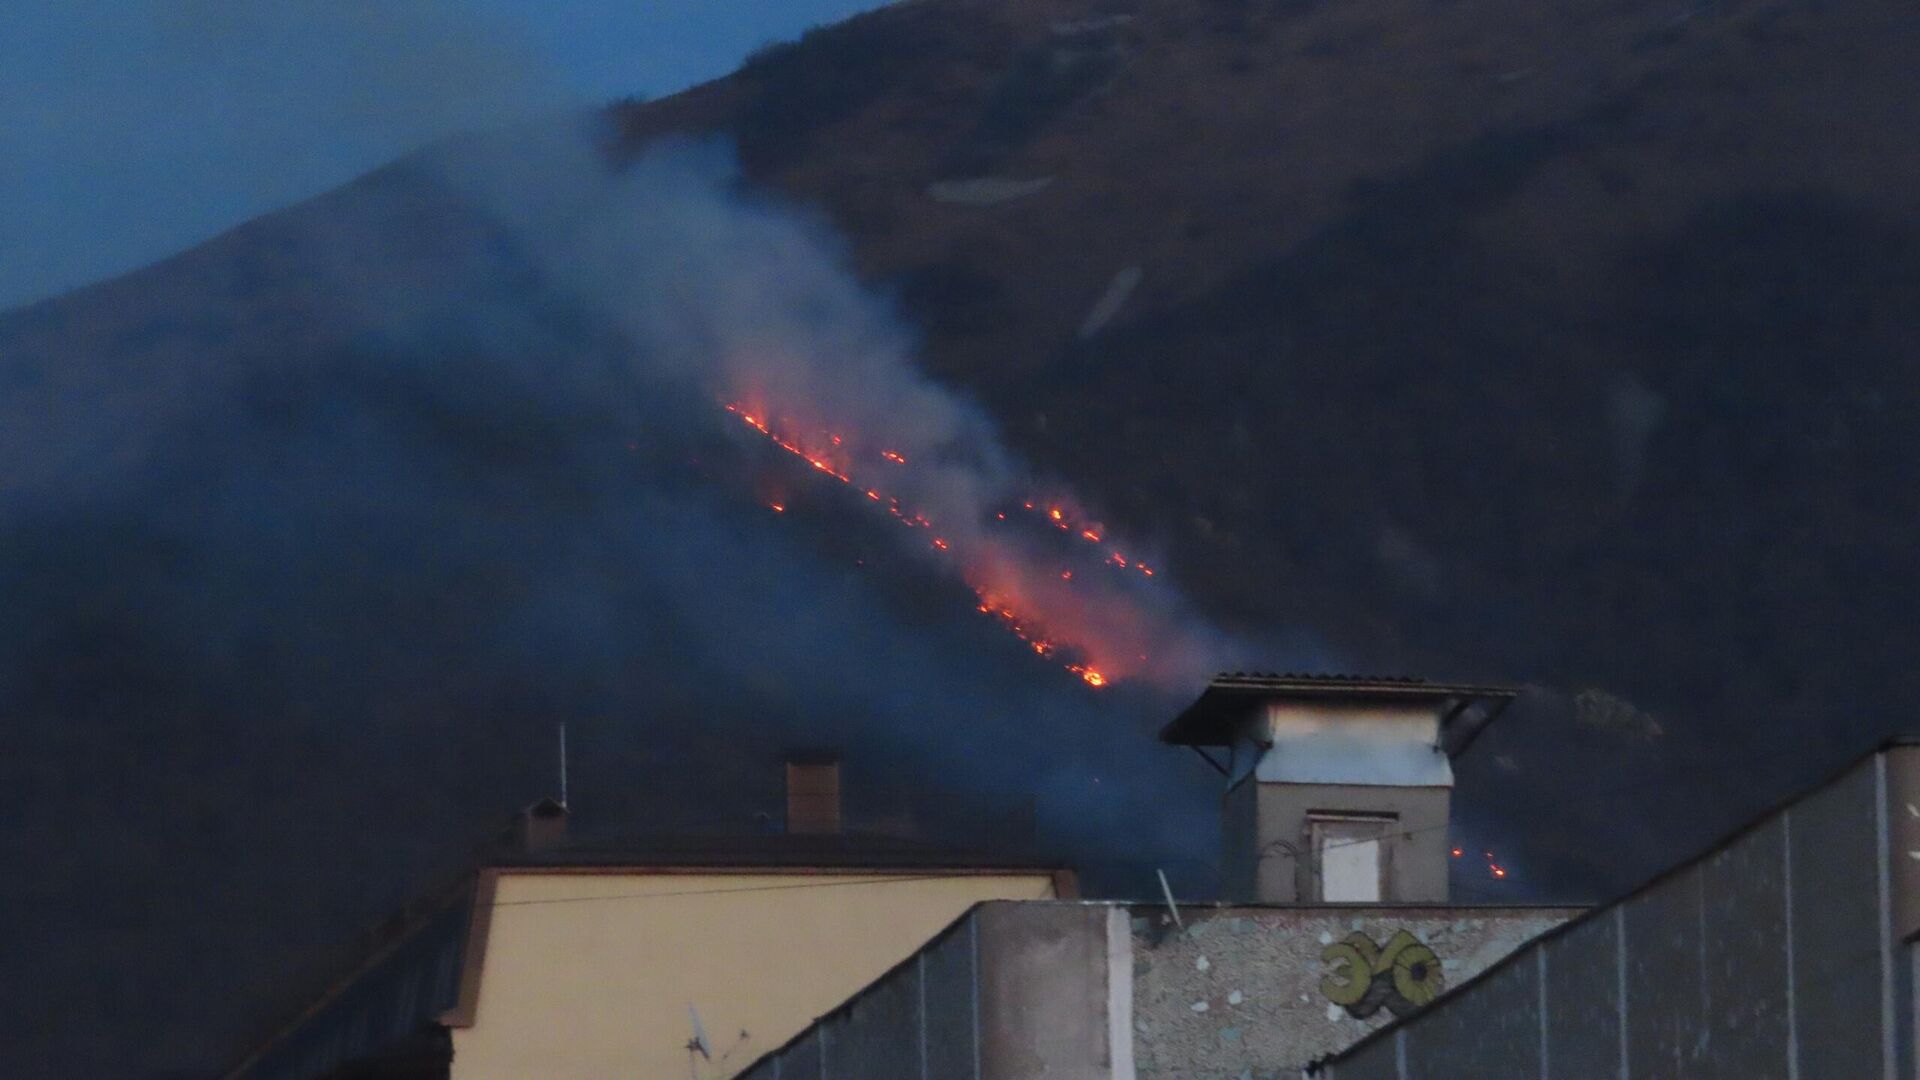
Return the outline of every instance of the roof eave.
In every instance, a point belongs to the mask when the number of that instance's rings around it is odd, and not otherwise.
[[[1345,678],[1320,679],[1261,676],[1223,675],[1213,680],[1198,698],[1159,731],[1160,741],[1175,745],[1224,747],[1233,744],[1236,728],[1244,719],[1243,706],[1250,700],[1283,696],[1294,700],[1343,701],[1508,701],[1518,696],[1517,688],[1487,684],[1446,684],[1409,680]]]

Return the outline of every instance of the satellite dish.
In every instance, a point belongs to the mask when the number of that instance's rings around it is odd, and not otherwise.
[[[690,1054],[697,1052],[706,1061],[712,1061],[712,1048],[699,1014],[693,1004],[689,1002],[688,1009],[691,1022],[692,1036],[687,1045]]]

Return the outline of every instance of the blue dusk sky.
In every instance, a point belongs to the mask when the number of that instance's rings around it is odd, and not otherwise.
[[[11,0],[0,6],[0,311],[150,263],[261,213],[323,191],[439,135],[504,122],[532,112],[635,95],[659,97],[729,72],[752,49],[877,6],[873,0],[228,0]]]

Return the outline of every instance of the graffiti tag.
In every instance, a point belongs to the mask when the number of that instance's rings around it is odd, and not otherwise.
[[[1324,995],[1356,1018],[1367,1019],[1384,1007],[1394,1015],[1402,1018],[1435,999],[1445,988],[1441,962],[1432,949],[1418,941],[1408,930],[1398,930],[1384,947],[1377,945],[1364,931],[1355,931],[1342,941],[1328,945],[1320,956],[1332,967],[1319,984]]]

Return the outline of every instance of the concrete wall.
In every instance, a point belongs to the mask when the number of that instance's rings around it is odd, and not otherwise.
[[[1259,875],[1262,862],[1261,851],[1266,842],[1260,837],[1258,811],[1258,783],[1249,776],[1228,789],[1222,796],[1222,897],[1232,901],[1252,903],[1262,899]],[[1287,857],[1286,866],[1291,867],[1291,855],[1282,849],[1275,854]],[[1275,902],[1283,902],[1290,897],[1270,897]],[[1292,880],[1283,875],[1282,881]]]
[[[743,1080],[978,1080],[982,1077],[1063,1080],[1122,1080],[1133,1077],[1128,1029],[1131,983],[1126,912],[1108,905],[1061,903],[985,903],[967,914],[928,945],[773,1053],[754,1063]]]
[[[1342,1048],[1441,991],[1475,975],[1536,936],[1579,914],[1578,908],[1375,906],[1341,907],[1234,907],[1181,909],[1186,932],[1175,931],[1163,908],[1137,907],[1133,917],[1134,1047],[1138,1077],[1165,1080],[1295,1079],[1306,1062]]]
[[[1051,874],[881,873],[599,873],[503,871],[493,895],[472,1026],[454,1028],[453,1080],[688,1076],[689,1003],[697,1007],[717,1059],[696,1065],[700,1080],[735,1076],[757,1057],[782,1043],[877,978],[980,900],[998,898],[1041,899],[1054,895]]]
[[[1356,935],[1375,943],[1369,954],[1431,959],[1429,994],[1477,972],[1575,912],[1570,909],[1385,907],[1183,909],[1184,932],[1163,921],[1165,908],[1091,903],[988,903],[749,1072],[747,1080],[949,1080],[1132,1080],[1137,1077],[1179,1080],[1296,1077],[1306,1061],[1346,1045],[1391,1018],[1392,964],[1361,980],[1369,995],[1345,994],[1362,954]]]
[[[1590,1077],[1624,1080],[1709,1080],[1763,1077],[1908,1079],[1914,1076],[1913,966],[1898,945],[1916,911],[1912,864],[1920,863],[1920,749],[1901,747],[1874,756],[1836,780],[1608,909],[1550,935],[1405,1024],[1333,1060],[1325,1070],[1335,1080],[1537,1080]]]
[[[1268,903],[1310,902],[1319,896],[1307,825],[1310,812],[1393,814],[1398,819],[1383,847],[1390,867],[1385,901],[1408,903],[1444,903],[1448,897],[1450,789],[1443,787],[1415,787],[1270,783],[1249,779],[1227,794],[1225,806],[1228,899]],[[1255,885],[1250,892],[1244,889],[1250,871]]]

